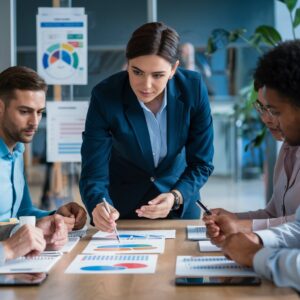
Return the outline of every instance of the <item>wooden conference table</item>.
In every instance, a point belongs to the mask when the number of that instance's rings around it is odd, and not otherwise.
[[[186,235],[186,225],[198,225],[199,222],[192,220],[123,220],[118,222],[118,229],[176,229],[176,239],[167,239],[164,253],[159,255],[155,274],[109,274],[99,275],[64,274],[65,270],[77,254],[81,253],[91,236],[95,231],[95,229],[89,229],[87,236],[81,240],[69,254],[64,254],[63,258],[52,268],[47,279],[41,286],[35,287],[16,287],[10,288],[0,287],[0,300],[21,299],[51,299],[55,300],[62,299],[66,300],[89,299],[109,300],[122,299],[148,300],[205,299],[213,300],[216,299],[236,299],[240,300],[249,299],[261,299],[268,300],[283,299],[288,300],[299,299],[297,294],[294,290],[287,288],[277,288],[271,283],[264,280],[261,286],[244,287],[240,286],[233,287],[227,286],[209,287],[175,286],[175,268],[177,255],[200,255],[198,248],[197,242],[187,240]]]

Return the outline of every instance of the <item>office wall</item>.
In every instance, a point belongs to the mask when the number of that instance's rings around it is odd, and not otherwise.
[[[88,40],[89,50],[88,61],[89,77],[87,86],[74,86],[74,95],[76,99],[88,98],[92,87],[102,79],[119,70],[123,67],[125,62],[124,51],[127,40],[134,29],[147,21],[147,0],[73,0],[71,4],[75,7],[84,6],[88,17]],[[180,33],[182,42],[191,42],[198,48],[204,48],[211,30],[219,27],[228,29],[239,28],[246,28],[250,34],[259,24],[274,24],[274,0],[254,0],[250,1],[228,0],[158,0],[158,19],[174,27]],[[36,14],[38,6],[52,6],[52,0],[33,0],[29,1],[17,0],[17,29],[18,63],[36,68]],[[229,95],[228,68],[228,58],[227,51],[225,50],[213,55],[209,62],[214,75],[210,80],[213,87],[213,93],[217,95]],[[256,61],[256,55],[254,50],[243,50],[245,43],[237,43],[238,51],[238,62],[242,56],[242,61],[246,63],[243,67],[237,70],[237,83],[236,91],[247,82]],[[49,98],[52,95],[50,88]]]

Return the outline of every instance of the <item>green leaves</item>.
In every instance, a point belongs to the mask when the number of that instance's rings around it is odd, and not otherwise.
[[[293,23],[293,27],[296,28],[300,23],[300,8],[296,8],[298,9],[296,10],[294,19]]]
[[[275,28],[267,25],[262,25],[258,27],[257,27],[255,31],[253,36],[250,38],[250,42],[252,43],[254,47],[257,47],[260,43],[264,43],[269,46],[275,46],[281,41],[282,41],[281,35],[279,33]]]
[[[218,28],[213,30],[210,37],[209,38],[207,44],[207,48],[206,50],[207,54],[211,54],[218,50],[219,49],[225,48],[229,43],[234,42],[240,38],[246,31],[245,29],[238,29],[231,31],[230,31],[223,29]]]
[[[297,3],[298,0],[277,0],[279,1],[285,4],[286,4],[287,7],[290,12],[292,12],[292,11],[295,7]]]

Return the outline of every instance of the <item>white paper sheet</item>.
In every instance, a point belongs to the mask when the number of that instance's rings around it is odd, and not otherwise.
[[[118,230],[119,236],[119,238],[124,240],[141,239],[160,239],[158,238],[174,239],[176,236],[176,230]],[[92,239],[98,239],[113,240],[117,239],[115,233],[109,233],[105,232],[99,231],[93,235]]]
[[[71,252],[78,242],[79,242],[80,238],[78,237],[69,237],[69,238],[68,242],[64,245],[62,249],[59,250],[64,253],[68,253]]]
[[[233,261],[228,259],[223,256],[177,256],[176,267],[176,275],[179,276],[257,276],[253,269],[240,266]]]
[[[142,240],[121,240],[121,244],[114,240],[110,241],[104,240],[91,240],[87,246],[82,253],[94,254],[111,253],[109,254],[116,253],[120,254],[129,253],[135,254],[138,253],[163,253],[164,251],[165,239],[146,239]]]
[[[80,162],[81,158],[80,151],[82,143],[82,133],[84,130],[86,116],[89,104],[88,101],[71,101],[73,102],[61,101],[59,102],[54,101],[50,102],[47,102],[47,162]]]
[[[221,248],[220,248],[213,244],[209,241],[199,241],[198,244],[199,244],[199,248],[200,252],[220,252],[222,251]]]
[[[188,225],[187,228],[187,235],[189,240],[208,240],[207,236],[206,235],[206,227],[204,226],[194,226]]]
[[[6,261],[4,265],[0,265],[0,274],[7,273],[35,273],[44,272],[48,273],[50,270],[54,265],[62,256],[62,255],[55,252],[55,253],[47,255],[41,255],[30,258],[21,257],[13,260]]]
[[[135,274],[137,273],[142,274],[151,273],[155,273],[156,266],[157,260],[157,255],[91,255],[84,255],[82,254],[77,256],[69,266],[65,272],[65,273],[94,274],[112,273],[117,274]]]

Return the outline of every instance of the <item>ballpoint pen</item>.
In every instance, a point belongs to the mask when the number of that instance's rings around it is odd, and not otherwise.
[[[212,212],[204,205],[198,200],[197,199],[196,203],[199,207],[203,209],[207,215],[212,215]]]
[[[111,212],[109,206],[105,198],[102,198],[104,205],[105,208],[109,215]],[[116,226],[114,227],[114,231],[115,233],[118,241],[120,244],[120,239]]]

